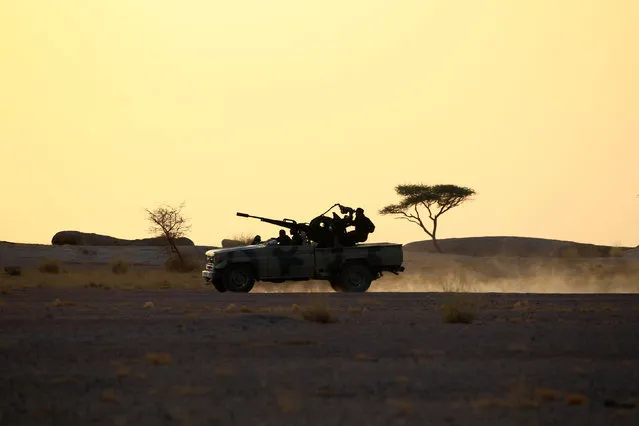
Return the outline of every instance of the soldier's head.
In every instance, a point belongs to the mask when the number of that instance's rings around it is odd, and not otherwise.
[[[360,207],[359,206],[356,210],[356,214],[359,216],[364,216],[364,210]]]
[[[279,236],[286,236],[286,231],[283,229],[282,228],[279,232]]]

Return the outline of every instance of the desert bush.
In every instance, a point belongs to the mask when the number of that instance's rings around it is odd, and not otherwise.
[[[48,273],[55,274],[60,273],[62,268],[61,269],[60,262],[56,259],[44,259],[40,264],[38,268],[39,271],[43,273]]]
[[[111,267],[112,272],[115,274],[123,274],[127,273],[130,267],[130,263],[129,262],[125,260],[120,259],[112,262]]]

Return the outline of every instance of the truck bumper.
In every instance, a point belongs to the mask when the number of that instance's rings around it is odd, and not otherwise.
[[[217,282],[221,280],[222,271],[220,270],[212,269],[214,270],[203,270],[201,273],[202,278],[207,282]]]

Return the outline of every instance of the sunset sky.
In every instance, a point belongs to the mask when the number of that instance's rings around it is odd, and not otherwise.
[[[639,242],[639,2],[635,0],[447,0],[237,0],[233,1],[191,0],[0,0],[0,165],[1,201],[0,240],[48,244],[58,230],[77,230],[128,238],[149,237],[144,209],[183,202],[193,228],[188,236],[200,245],[220,245],[220,240],[241,232],[275,237],[279,228],[235,216],[235,212],[307,221],[337,202],[365,209],[378,228],[368,241],[408,242],[428,238],[415,224],[377,214],[379,209],[398,200],[393,187],[401,183],[449,183],[475,188],[474,200],[442,216],[439,238],[493,235],[525,236],[636,246]]]

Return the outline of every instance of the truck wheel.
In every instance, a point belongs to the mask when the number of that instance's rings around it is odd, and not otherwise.
[[[337,279],[330,279],[329,281],[332,289],[336,292],[341,292],[343,291]]]
[[[255,278],[253,272],[249,266],[238,266],[230,268],[224,273],[223,284],[226,289],[232,292],[245,292],[247,293],[251,291],[255,282]]]
[[[218,280],[214,281],[212,281],[212,284],[215,289],[219,292],[226,292],[227,290],[223,282]]]
[[[339,280],[339,286],[343,292],[366,292],[369,288],[372,281],[372,275],[368,266],[360,263],[350,263],[352,264],[347,264],[341,269]]]

